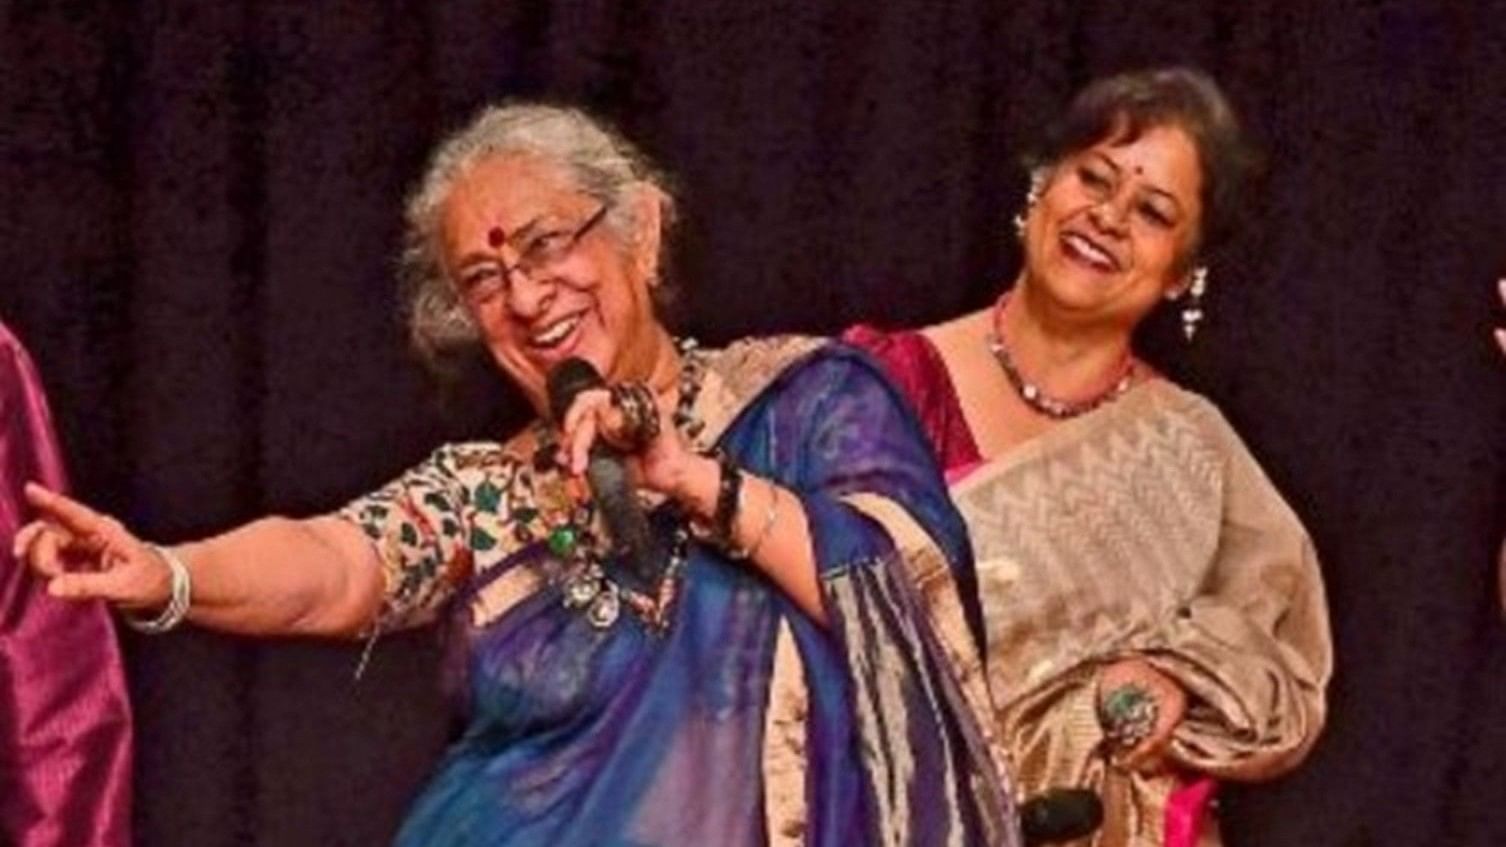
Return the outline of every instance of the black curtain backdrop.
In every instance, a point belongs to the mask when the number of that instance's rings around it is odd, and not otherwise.
[[[685,222],[679,236],[684,328],[709,342],[774,331],[832,332],[857,319],[918,325],[985,304],[1018,261],[1009,223],[1026,183],[1016,157],[1041,122],[1092,76],[1146,64],[1197,63],[1220,78],[1268,153],[1269,178],[1236,245],[1214,268],[1209,318],[1193,349],[1175,342],[1170,315],[1145,340],[1156,361],[1221,404],[1312,530],[1324,560],[1339,656],[1330,727],[1307,765],[1287,780],[1225,797],[1232,845],[1506,844],[1506,626],[1493,602],[1492,561],[1506,514],[1502,446],[1505,366],[1490,344],[1495,280],[1506,268],[1506,20],[1487,4],[1410,1],[1028,0],[485,2],[246,0],[39,3],[0,3],[0,311],[30,345],[49,383],[79,492],[164,542],[210,533],[267,511],[308,515],[380,483],[449,436],[500,432],[523,412],[493,378],[477,377],[441,404],[401,345],[393,269],[401,198],[433,142],[488,100],[538,97],[584,105],[616,121],[679,176]],[[300,847],[384,843],[451,731],[433,678],[439,652],[432,632],[383,638],[358,682],[359,645],[251,642],[192,631],[154,640],[125,635],[139,726],[137,826],[141,845]]]

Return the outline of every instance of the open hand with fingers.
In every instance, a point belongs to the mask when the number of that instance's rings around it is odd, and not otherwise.
[[[50,595],[71,600],[102,599],[125,610],[148,611],[163,608],[172,596],[172,573],[165,559],[114,518],[95,511],[78,501],[34,483],[27,483],[25,497],[40,516],[17,531],[13,543],[13,554],[47,580]]]
[[[1127,658],[1103,667],[1098,676],[1097,699],[1099,720],[1110,742],[1115,761],[1127,769],[1150,773],[1164,769],[1166,749],[1176,728],[1186,713],[1187,695],[1178,683],[1141,658]]]

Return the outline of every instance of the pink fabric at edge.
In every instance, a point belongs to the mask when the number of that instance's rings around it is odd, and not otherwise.
[[[130,843],[131,721],[128,696],[111,619],[103,605],[77,605],[58,600],[11,555],[12,538],[28,516],[21,489],[28,479],[62,489],[66,480],[48,409],[34,366],[17,339],[0,323],[0,843],[22,847],[125,847]]]
[[[1196,847],[1201,833],[1201,826],[1219,784],[1211,778],[1202,777],[1181,785],[1168,799],[1163,822],[1165,836],[1164,847]]]

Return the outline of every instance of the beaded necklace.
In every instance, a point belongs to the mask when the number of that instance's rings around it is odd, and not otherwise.
[[[565,565],[552,581],[559,587],[565,607],[581,614],[595,628],[604,630],[616,623],[625,605],[650,631],[661,633],[668,629],[670,613],[679,592],[691,540],[687,519],[675,509],[668,560],[655,585],[643,591],[609,572],[610,541],[595,531],[595,505],[587,496],[573,496],[551,508],[539,508],[520,502],[514,512],[520,542],[528,543],[536,539],[541,528],[549,550]],[[687,438],[695,439],[705,427],[694,411],[694,405],[702,386],[707,363],[693,338],[675,341],[681,358],[678,401],[671,420]],[[548,425],[538,423],[538,449],[533,460],[535,472],[559,472],[556,461],[557,444]],[[533,491],[518,491],[520,500],[527,500]]]
[[[998,329],[1001,316],[1009,297],[1008,292],[1000,298],[993,316],[993,324],[986,337],[988,347],[1010,384],[1022,401],[1039,413],[1057,420],[1072,418],[1085,414],[1119,397],[1132,386],[1134,374],[1134,358],[1127,352],[1117,367],[1113,378],[1104,389],[1082,400],[1068,400],[1052,396],[1035,384],[1026,379],[1014,361]]]

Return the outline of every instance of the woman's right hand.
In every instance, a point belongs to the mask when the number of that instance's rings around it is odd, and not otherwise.
[[[1178,683],[1142,658],[1128,657],[1116,661],[1100,669],[1097,682],[1097,697],[1100,716],[1104,715],[1109,700],[1117,692],[1127,689],[1137,690],[1139,696],[1148,697],[1155,705],[1154,722],[1132,748],[1116,751],[1116,761],[1126,769],[1147,773],[1157,772],[1164,768],[1166,755],[1174,732],[1187,712],[1187,694]]]
[[[96,512],[78,501],[34,483],[27,483],[24,496],[40,517],[22,527],[14,537],[13,554],[46,579],[49,594],[69,600],[102,599],[121,608],[136,611],[152,611],[165,607],[171,595],[171,571],[160,555],[126,529],[117,519]]]
[[[621,451],[631,485],[677,498],[685,497],[685,482],[695,464],[714,467],[715,462],[695,453],[685,441],[678,429],[669,423],[670,415],[656,404],[653,412],[659,416],[658,432],[645,444],[634,444],[625,434],[627,419],[622,410],[615,405],[608,390],[593,389],[580,392],[561,423],[561,460],[568,471],[579,478],[587,471],[592,443],[598,438]],[[715,482],[711,486],[711,502],[715,499]]]

